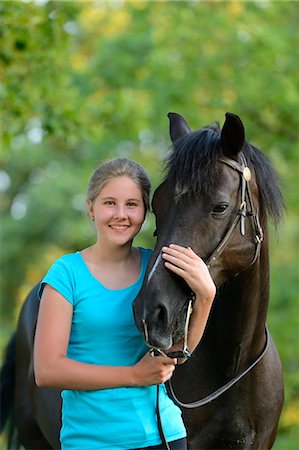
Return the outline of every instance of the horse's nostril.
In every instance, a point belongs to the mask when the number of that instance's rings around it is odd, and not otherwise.
[[[146,344],[150,347],[164,350],[171,347],[172,343],[172,335],[168,325],[169,316],[167,308],[163,305],[157,305],[156,307],[151,309],[151,311],[146,314],[146,318],[141,319],[140,325]]]
[[[160,329],[165,329],[167,328],[168,320],[168,313],[166,307],[163,305],[159,305],[155,310],[153,316],[153,323]]]

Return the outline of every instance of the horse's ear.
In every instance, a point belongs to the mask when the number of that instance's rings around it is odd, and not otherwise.
[[[178,139],[190,133],[192,131],[191,130],[186,120],[180,115],[179,114],[171,112],[167,115],[170,121],[170,136],[173,143]]]
[[[221,144],[224,155],[231,157],[236,157],[243,147],[245,139],[245,132],[243,124],[241,120],[237,115],[227,112],[225,115],[226,119],[222,129],[221,136]]]

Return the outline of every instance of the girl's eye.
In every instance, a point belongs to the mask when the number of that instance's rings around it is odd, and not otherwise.
[[[114,205],[114,202],[111,200],[106,201],[104,204],[110,206]]]
[[[129,207],[135,207],[136,205],[136,203],[132,202],[130,202],[126,205]]]

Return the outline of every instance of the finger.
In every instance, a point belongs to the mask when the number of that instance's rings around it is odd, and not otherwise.
[[[175,249],[178,251],[184,252],[188,253],[188,252],[191,247],[187,247],[172,243],[168,246],[170,247],[168,248]]]
[[[172,264],[172,263],[166,261],[165,263],[165,267],[169,269],[174,273],[184,278],[185,274],[186,276],[186,271],[177,266]]]
[[[162,258],[180,266],[182,266],[182,264],[186,264],[184,266],[197,264],[199,263],[199,259],[186,254],[175,251],[170,251],[162,253]]]
[[[183,269],[187,269],[192,263],[192,261],[185,260],[169,254],[164,253],[162,256],[163,260],[167,261]]]
[[[169,244],[171,245],[167,247],[167,246],[162,247],[162,252],[168,253],[173,255],[184,256],[189,257],[189,258],[194,256],[196,254],[190,249],[192,248],[188,248],[176,245],[177,244]]]
[[[162,250],[162,256],[165,255],[170,255],[178,258],[179,259],[189,263],[192,262],[198,262],[203,263],[203,261],[190,247],[186,248],[182,247],[178,247],[174,248],[170,247],[163,247]]]
[[[177,358],[163,357],[165,359],[161,362],[165,365],[175,366],[177,363]]]
[[[173,376],[172,375],[175,369],[175,366],[171,366],[171,367],[168,373],[169,376]]]
[[[163,259],[165,262],[165,266],[168,267],[170,266],[166,266],[166,262],[168,262],[174,266],[179,268],[186,272],[186,276],[196,277],[200,277],[201,273],[205,270],[204,266],[205,264],[204,263],[197,260],[195,260],[189,259],[189,260],[178,258],[174,256],[163,254]]]
[[[173,367],[166,375],[163,382],[167,381],[168,380],[173,376],[174,370],[175,368]]]
[[[199,257],[193,250],[190,246],[186,247],[181,246],[176,244],[171,244],[170,243],[169,248],[177,251],[190,257],[192,257],[199,258]]]
[[[175,366],[169,366],[171,367],[167,368],[168,369],[164,371],[164,376],[168,377],[172,375],[175,369]]]

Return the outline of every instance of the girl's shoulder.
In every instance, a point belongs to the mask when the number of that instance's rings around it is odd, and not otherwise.
[[[148,262],[148,261],[150,258],[153,252],[151,249],[140,247],[138,247],[141,253],[142,260]]]
[[[59,292],[71,303],[73,304],[73,300],[76,283],[76,275],[78,271],[77,269],[80,264],[80,252],[66,254],[62,256],[55,260],[42,280],[38,292],[38,296],[40,300],[45,286],[47,284],[48,284],[55,288]]]
[[[74,278],[77,273],[80,269],[82,264],[82,259],[78,250],[78,252],[65,254],[56,259],[50,267],[45,277],[55,276],[56,277],[63,277]]]
[[[54,261],[53,264],[59,263],[66,264],[72,264],[76,265],[80,260],[80,251],[75,251],[77,252],[63,254]]]

